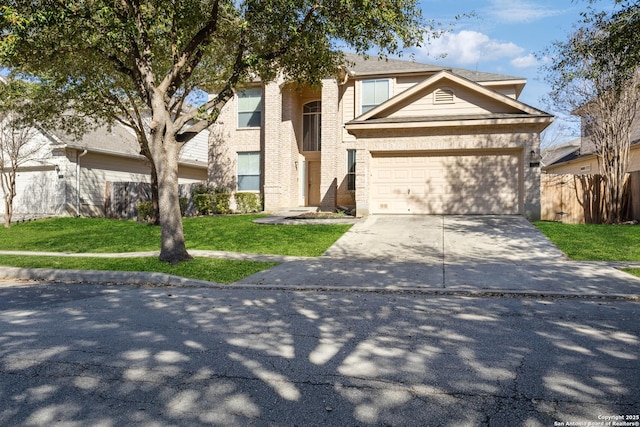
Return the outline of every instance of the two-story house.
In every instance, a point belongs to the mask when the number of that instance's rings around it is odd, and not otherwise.
[[[249,86],[237,92],[234,101],[228,103],[210,134],[209,179],[211,185],[263,193],[265,210],[273,212],[303,206],[332,210],[342,206],[354,208],[358,216],[373,214],[517,214],[538,219],[540,210],[539,181],[539,134],[554,120],[550,115],[517,100],[526,82],[523,78],[417,63],[412,61],[367,59],[347,54],[347,63],[340,78],[325,78],[320,88],[302,87],[283,79]]]
[[[582,134],[579,145],[569,152],[560,158],[548,163],[543,169],[544,172],[551,174],[562,174],[583,175],[600,174],[601,170],[598,157],[595,146],[585,131],[583,125]],[[628,173],[640,171],[640,118],[633,123],[630,143]]]

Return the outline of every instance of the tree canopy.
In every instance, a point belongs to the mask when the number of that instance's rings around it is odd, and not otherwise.
[[[185,248],[177,194],[177,157],[182,145],[214,122],[236,88],[257,78],[267,82],[279,73],[292,80],[318,85],[323,77],[334,75],[342,62],[341,49],[378,55],[398,54],[406,47],[417,45],[433,27],[424,21],[415,0],[123,0],[115,1],[93,0],[7,0],[0,8],[0,62],[18,75],[32,77],[47,88],[47,113],[62,120],[59,111],[70,109],[99,121],[123,120],[141,128],[149,135],[146,148],[158,174],[162,237],[160,258],[173,263],[190,258]],[[214,96],[198,108],[188,106],[188,96],[198,89],[213,92]],[[146,125],[140,118],[146,111],[151,118]],[[72,120],[67,125],[79,125]]]

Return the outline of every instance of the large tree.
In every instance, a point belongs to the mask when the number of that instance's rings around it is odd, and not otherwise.
[[[160,208],[161,240],[160,259],[173,263],[191,258],[186,250],[178,201],[177,160],[182,146],[213,123],[237,87],[258,77],[267,82],[281,71],[287,78],[315,85],[325,76],[334,75],[342,61],[340,50],[344,48],[363,53],[376,49],[375,55],[397,54],[405,47],[418,44],[430,27],[423,22],[416,0],[374,0],[370,1],[328,0],[63,0],[54,2],[42,0],[8,0],[0,8],[0,58],[3,64],[20,74],[37,77],[38,81],[55,89],[59,102],[54,108],[73,108],[100,120],[121,114],[123,109],[131,113],[135,122],[142,114],[140,107],[147,109],[151,119],[146,128],[148,154],[157,172]],[[197,109],[188,108],[186,100],[195,88],[216,92],[216,96]]]
[[[638,49],[640,45],[640,24],[637,1],[624,1],[615,1],[620,5],[613,13],[597,12],[592,9],[583,14],[583,20],[568,40],[555,42],[547,53],[550,60],[546,68],[547,80],[552,86],[551,97],[557,107],[567,109],[581,117],[583,137],[592,145],[598,159],[604,186],[602,213],[604,221],[612,223],[621,222],[623,213],[623,194],[629,159],[629,151],[633,127],[637,119],[640,97],[640,79],[638,59]]]

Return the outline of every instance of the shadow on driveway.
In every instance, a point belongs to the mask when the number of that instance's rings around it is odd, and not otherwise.
[[[370,216],[355,225],[344,235],[321,257],[309,260],[289,262],[241,280],[240,284],[251,284],[302,287],[318,286],[362,288],[370,287],[388,290],[414,288],[426,289],[519,291],[603,294],[640,294],[640,280],[616,269],[586,262],[572,262],[536,228],[521,216],[399,216]]]

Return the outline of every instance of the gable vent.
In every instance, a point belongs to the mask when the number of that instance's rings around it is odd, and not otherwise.
[[[434,93],[434,104],[449,104],[454,103],[454,94],[453,90],[449,89],[439,88]]]

